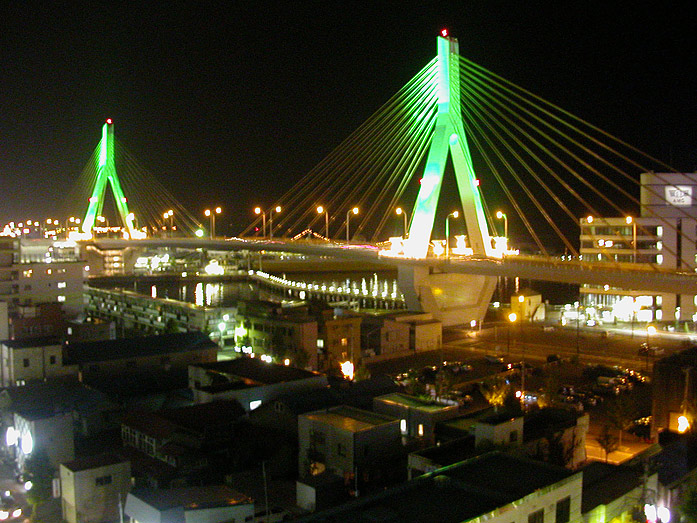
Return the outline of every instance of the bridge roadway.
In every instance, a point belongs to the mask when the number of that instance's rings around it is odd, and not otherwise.
[[[489,276],[503,276],[575,284],[591,284],[616,288],[693,295],[697,295],[697,273],[661,268],[651,265],[625,263],[568,261],[551,258],[530,256],[507,256],[502,259],[472,256],[458,256],[418,259],[381,254],[377,246],[366,244],[329,243],[317,240],[302,240],[296,241],[232,238],[222,239],[179,238],[151,238],[139,240],[111,239],[97,239],[81,243],[91,243],[102,249],[110,249],[166,247],[188,249],[206,249],[212,251],[258,251],[289,252],[314,256],[323,256],[364,262],[371,265],[384,265],[386,269],[402,266],[428,266],[432,272],[475,274]]]

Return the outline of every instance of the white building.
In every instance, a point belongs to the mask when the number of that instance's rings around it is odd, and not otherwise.
[[[83,287],[85,279],[86,263],[80,260],[78,246],[73,242],[61,242],[50,240],[34,240],[7,238],[0,238],[0,300],[8,302],[10,315],[14,314],[14,309],[19,306],[50,302],[60,302],[67,315],[75,316],[83,310]]]
[[[661,268],[694,271],[697,266],[697,173],[643,173],[641,177],[640,216],[599,217],[589,216],[580,219],[580,257],[587,261],[632,264],[654,264]],[[694,318],[697,311],[697,297],[693,294],[674,294],[641,290],[625,290],[603,285],[588,285],[581,286],[582,303],[603,321],[636,321],[640,322],[689,320]]]
[[[254,501],[245,495],[235,491],[229,487],[221,485],[179,488],[162,490],[146,490],[129,493],[126,502],[125,513],[132,523],[223,523],[253,521],[254,515]]]
[[[114,454],[106,454],[81,458],[60,465],[60,474],[62,511],[63,519],[68,523],[79,523],[87,521],[94,523],[106,523],[118,521],[120,513],[125,505],[126,496],[131,486],[131,473],[130,462]]]
[[[32,338],[24,340],[7,340],[0,342],[0,376],[3,387],[20,386],[32,381],[41,381],[49,378],[73,374],[77,376],[77,365],[63,365],[62,344],[59,339],[52,337],[47,338]]]

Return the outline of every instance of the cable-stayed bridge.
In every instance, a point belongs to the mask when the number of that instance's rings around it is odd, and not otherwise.
[[[437,38],[437,57],[416,74],[412,80],[283,197],[258,212],[258,219],[243,232],[239,240],[223,241],[186,238],[139,239],[142,245],[163,244],[193,247],[301,252],[358,259],[398,266],[400,287],[410,308],[425,308],[448,324],[481,319],[500,275],[697,295],[694,254],[687,248],[678,248],[663,238],[679,236],[694,247],[696,230],[681,225],[695,218],[688,205],[675,205],[668,219],[654,202],[665,197],[659,188],[640,185],[640,174],[654,171],[674,173],[674,169],[460,56],[457,40],[444,34]],[[107,124],[95,156],[94,183],[81,232],[88,238],[108,186],[113,190],[119,217],[130,240],[141,237],[135,224],[139,215],[118,204],[128,201],[119,187],[114,158],[112,123]],[[599,240],[596,259],[580,261],[579,220],[596,220]],[[610,233],[602,232],[603,215],[627,217],[627,226]],[[297,241],[300,230],[323,234],[325,242]],[[154,209],[176,206],[161,193],[158,204],[146,203],[143,208]],[[666,175],[664,182],[684,196],[687,190]],[[508,241],[508,219],[516,230],[515,241]],[[653,245],[644,249],[636,238],[653,239]],[[186,213],[179,205],[177,215],[183,226]],[[641,216],[651,219],[652,229],[636,218]],[[199,226],[195,219],[188,218],[190,232]],[[344,246],[328,238],[343,238]],[[517,256],[519,249],[532,255]],[[154,217],[166,226],[157,212]],[[142,233],[151,237],[153,229]]]

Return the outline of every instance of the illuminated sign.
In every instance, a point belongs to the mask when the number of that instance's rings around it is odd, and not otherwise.
[[[668,203],[674,206],[692,206],[692,186],[667,186],[665,189],[665,198]]]

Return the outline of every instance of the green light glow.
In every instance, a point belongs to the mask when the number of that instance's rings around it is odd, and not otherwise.
[[[134,230],[134,215],[129,212],[127,200],[123,193],[116,171],[114,156],[114,127],[112,123],[105,123],[102,130],[102,137],[100,145],[99,163],[97,169],[97,176],[92,194],[89,200],[89,205],[84,219],[82,223],[82,233],[91,234],[97,216],[102,214],[107,183],[111,185],[118,213],[122,221],[132,238]]]
[[[450,150],[471,248],[476,255],[490,255],[492,250],[480,195],[463,126],[460,102],[460,77],[457,39],[438,37],[437,43],[438,53],[436,81],[438,97],[438,111],[435,130],[431,142],[425,168],[410,227],[407,250],[410,257],[424,258],[427,254],[435,219],[447,156]]]

